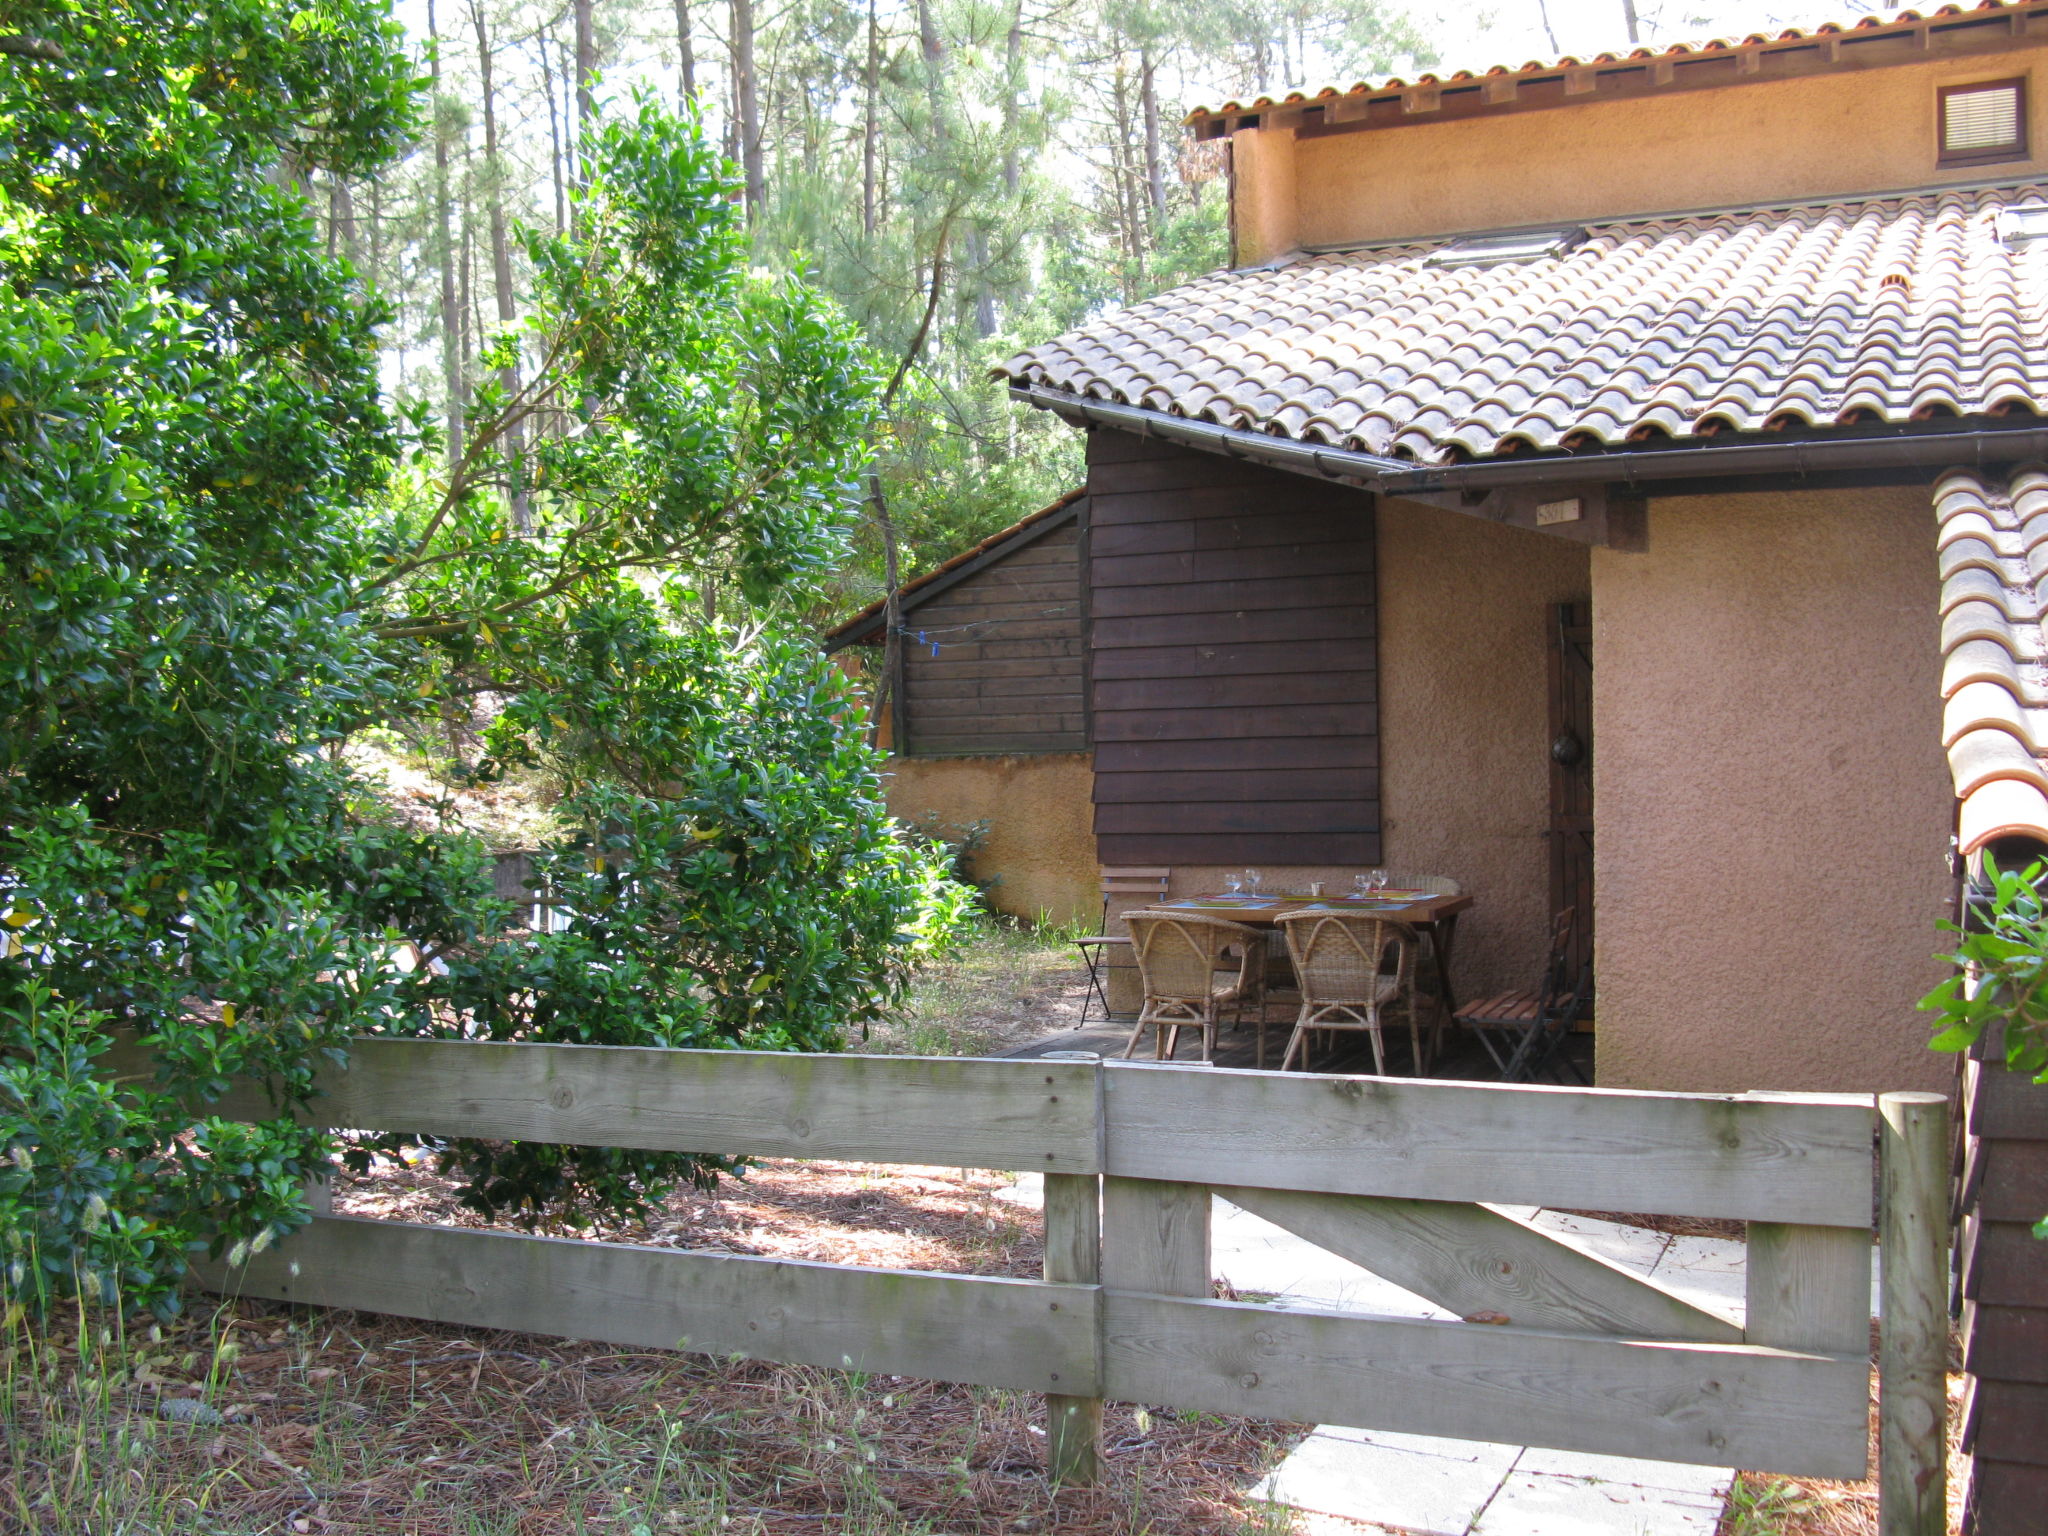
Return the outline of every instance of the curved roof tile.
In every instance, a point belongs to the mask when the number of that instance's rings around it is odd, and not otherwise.
[[[2048,415],[2048,361],[2032,340],[2048,333],[2048,262],[1999,239],[1998,214],[2012,207],[2048,205],[2048,182],[1886,196],[1696,216],[1663,216],[1588,224],[1586,239],[1562,258],[1439,270],[1422,259],[1448,241],[1300,257],[1280,267],[1207,276],[1015,355],[997,371],[1014,382],[1289,436],[1396,442],[1423,463],[1492,455],[1526,440],[1552,444],[1577,433],[1613,443],[1648,423],[1679,444],[1702,440],[1721,420],[1750,431],[1776,419],[1828,428],[1854,412],[1863,425],[2017,409]]]
[[[2043,632],[2048,610],[2035,586],[2041,563],[2030,558],[2048,517],[2048,469],[2032,465],[2002,479],[1959,468],[1942,474],[1934,488],[1943,626],[1943,737],[1958,798],[1960,848],[1967,856],[2001,838],[2024,837],[2048,844],[2048,666],[2048,635]]]

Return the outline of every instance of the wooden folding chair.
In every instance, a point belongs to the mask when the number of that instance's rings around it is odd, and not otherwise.
[[[1564,1047],[1591,993],[1590,964],[1580,966],[1577,976],[1571,975],[1570,946],[1576,910],[1568,906],[1554,918],[1551,948],[1538,987],[1499,994],[1461,1007],[1454,1016],[1457,1023],[1473,1030],[1500,1071],[1502,1082],[1526,1081],[1555,1061],[1582,1084],[1587,1080]]]
[[[1107,995],[1106,975],[1109,970],[1133,968],[1134,962],[1128,959],[1118,964],[1119,956],[1129,956],[1132,939],[1104,933],[1075,940],[1089,977],[1089,992],[1085,994],[1081,1025],[1091,1022],[1090,1008],[1099,1003],[1103,1022],[1115,1020]],[[1172,870],[1167,867],[1102,867],[1100,874],[1102,905],[1097,927],[1107,928],[1111,900],[1127,896],[1145,905],[1166,898]]]

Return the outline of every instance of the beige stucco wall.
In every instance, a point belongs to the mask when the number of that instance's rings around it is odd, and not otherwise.
[[[890,813],[911,822],[933,813],[944,823],[959,827],[985,818],[990,824],[987,839],[974,859],[977,878],[997,881],[989,897],[1000,910],[1023,918],[1094,922],[1100,911],[1100,889],[1092,829],[1092,758],[1087,752],[1034,755],[890,758],[885,769],[885,792]]]
[[[1460,923],[1454,981],[1465,997],[1535,984],[1547,942],[1549,922],[1549,750],[1547,650],[1554,603],[1586,600],[1590,590],[1589,551],[1584,545],[1414,503],[1383,500],[1379,513],[1381,789],[1385,855],[1391,868],[1449,874],[1463,881],[1475,904]]]
[[[1945,914],[1952,795],[1940,743],[1933,513],[1924,490],[1896,489],[1675,499],[1652,504],[1646,553],[1593,552],[1598,1026],[1598,1074],[1602,1085],[1699,1090],[1875,1090],[1945,1086],[1954,1068],[1922,1049],[1927,1030],[1912,1001],[1939,978],[1936,920]]]
[[[1293,246],[1387,239],[1628,214],[2023,176],[2048,158],[2048,61],[2033,49],[1707,90],[1682,91],[1544,110],[1299,139],[1287,128],[1235,134],[1240,264],[1256,264]],[[1936,91],[1941,86],[2028,75],[2033,160],[1937,170]],[[1272,205],[1289,183],[1299,203],[1295,218]],[[1274,189],[1246,185],[1270,166]]]

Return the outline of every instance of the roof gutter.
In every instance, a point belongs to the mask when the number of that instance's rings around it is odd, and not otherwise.
[[[1667,449],[1639,449],[1495,459],[1455,465],[1430,466],[1175,417],[1160,412],[1084,398],[1034,386],[1012,387],[1013,398],[1063,416],[1352,485],[1388,496],[1486,491],[1525,486],[1602,483],[1629,488],[1663,481],[1778,474],[1798,475],[1922,466],[1982,466],[2048,457],[2048,427],[1981,428],[1962,431],[1906,431],[1887,436],[1851,436]]]

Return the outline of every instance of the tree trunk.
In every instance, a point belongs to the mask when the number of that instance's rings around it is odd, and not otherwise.
[[[1140,87],[1143,119],[1145,167],[1151,217],[1151,243],[1155,250],[1163,232],[1166,216],[1166,187],[1162,157],[1160,113],[1155,81],[1156,64],[1148,44],[1140,48]]]
[[[691,19],[688,0],[675,0],[674,7],[679,56],[680,92],[682,104],[686,106],[695,100],[697,89]]]
[[[863,232],[871,239],[876,232],[878,216],[877,194],[878,190],[879,91],[880,53],[876,0],[867,0],[867,51],[864,80],[863,131]]]
[[[542,70],[551,146],[550,169],[554,196],[555,226],[558,236],[567,230],[566,197],[564,170],[564,135],[559,117],[555,79],[549,49],[550,37],[545,29],[535,33]]]
[[[504,199],[505,178],[497,128],[493,50],[480,0],[471,0],[471,11],[478,42],[485,141],[485,197],[490,241],[496,317],[500,326],[509,329],[517,317]],[[524,471],[524,423],[515,421],[506,433],[505,446],[511,465],[509,497],[515,527],[522,531],[530,530],[531,518]],[[500,370],[499,385],[508,401],[518,392],[519,376],[516,364]]]
[[[870,696],[870,746],[876,746],[884,713],[891,713],[891,754],[900,755],[905,748],[904,713],[900,701],[892,697],[894,680],[901,669],[901,622],[899,553],[896,532],[878,472],[868,471],[869,500],[882,538],[885,580],[883,653],[881,675]]]
[[[1141,177],[1138,166],[1129,75],[1121,60],[1115,69],[1113,91],[1112,190],[1116,200],[1117,218],[1126,259],[1121,281],[1122,295],[1126,303],[1135,302],[1143,283],[1144,241],[1139,185]]]
[[[925,67],[927,98],[933,117],[932,132],[942,140],[946,134],[941,90],[944,58],[944,47],[929,0],[918,0],[917,9],[921,53]]]
[[[448,460],[451,466],[461,459],[464,439],[464,359],[461,346],[463,323],[458,287],[457,254],[453,231],[453,214],[448,133],[442,110],[442,71],[434,0],[428,0],[426,11],[430,42],[434,151],[435,256],[440,268],[440,305]]]
[[[593,9],[593,0],[572,0],[575,38],[575,61],[577,180],[578,186],[587,185],[588,171],[585,162],[587,136],[592,132],[596,113],[592,85],[597,67]]]
[[[735,82],[735,115],[745,190],[745,204],[750,222],[757,220],[765,200],[765,177],[762,154],[762,138],[755,56],[755,26],[752,0],[731,0],[732,53]]]
[[[360,244],[352,195],[345,179],[337,176],[331,179],[329,193],[329,232],[328,251],[330,256],[338,254],[360,270],[361,266]]]
[[[1012,198],[1017,197],[1021,186],[1019,99],[1025,80],[1023,62],[1022,0],[1011,13],[1011,21],[1006,33],[1003,108],[1004,149],[1002,167],[1004,191]]]
[[[998,322],[994,293],[987,276],[988,256],[986,231],[980,222],[970,224],[967,233],[968,263],[974,275],[976,329],[979,336],[985,340],[996,332]]]
[[[1628,41],[1632,46],[1641,42],[1637,13],[1634,0],[1622,0],[1622,6]]]

